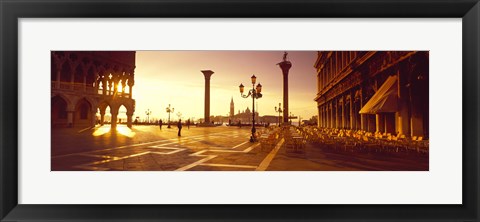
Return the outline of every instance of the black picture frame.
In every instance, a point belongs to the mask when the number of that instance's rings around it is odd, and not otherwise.
[[[479,49],[480,6],[477,0],[411,0],[407,1],[395,0],[274,0],[248,1],[226,0],[146,0],[142,1],[128,0],[111,1],[75,0],[15,0],[0,0],[1,30],[0,89],[0,215],[1,221],[152,221],[285,221],[473,221],[479,221],[479,142],[478,138],[479,114]],[[463,205],[457,205],[30,205],[18,204],[18,129],[18,70],[18,18],[76,18],[78,17],[100,18],[169,17],[209,17],[220,18],[233,17],[274,18],[281,17],[292,18],[335,17],[408,18],[462,18],[463,52],[462,76],[463,142]]]

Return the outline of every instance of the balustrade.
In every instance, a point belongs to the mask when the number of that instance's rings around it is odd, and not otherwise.
[[[80,92],[88,94],[94,94],[103,95],[103,90],[102,88],[98,88],[91,86],[85,85],[82,83],[61,82],[52,81],[51,84],[52,89],[55,89],[69,91]],[[121,97],[127,98],[131,98],[130,94],[129,93],[121,92],[117,92],[116,96]],[[114,94],[113,90],[106,90],[105,92],[105,96],[113,96]]]

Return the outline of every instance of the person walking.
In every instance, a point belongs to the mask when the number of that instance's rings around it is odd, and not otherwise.
[[[180,137],[181,136],[181,132],[182,126],[181,120],[180,118],[177,125],[178,129],[178,136]]]
[[[162,128],[163,122],[161,121],[163,120],[159,120],[159,125],[160,131]]]
[[[190,119],[188,119],[187,122],[187,127],[189,130],[190,124]]]

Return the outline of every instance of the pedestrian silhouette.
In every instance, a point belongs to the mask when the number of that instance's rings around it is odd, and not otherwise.
[[[188,119],[187,122],[187,127],[189,130],[190,124],[190,119]]]
[[[162,124],[163,126],[162,120],[159,120],[159,125],[160,131],[162,128]]]
[[[181,132],[182,126],[181,120],[180,118],[177,125],[178,127],[178,136],[180,137],[181,136]]]

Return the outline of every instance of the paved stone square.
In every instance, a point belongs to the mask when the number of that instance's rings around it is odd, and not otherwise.
[[[385,157],[366,154],[330,153],[313,144],[307,144],[304,152],[299,154],[286,152],[282,138],[273,146],[265,148],[258,143],[249,143],[250,128],[246,127],[241,128],[221,126],[217,127],[183,127],[182,136],[178,138],[176,126],[169,129],[164,125],[160,131],[159,126],[134,126],[132,130],[120,124],[117,132],[109,132],[109,125],[90,129],[52,129],[52,171],[87,171],[91,170],[136,171],[262,171],[340,171],[363,170],[428,170],[428,158],[417,158]]]

